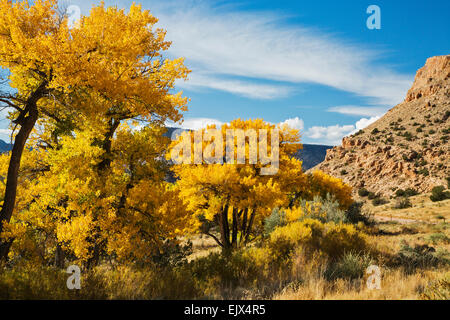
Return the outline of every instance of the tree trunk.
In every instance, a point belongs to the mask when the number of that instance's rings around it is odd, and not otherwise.
[[[221,241],[223,246],[222,248],[224,253],[227,254],[232,251],[231,250],[232,246],[231,247],[230,237],[230,233],[228,221],[228,214],[229,204],[225,205],[220,215],[220,225]]]
[[[63,269],[65,265],[65,254],[60,244],[58,243],[56,248],[55,257],[55,266],[61,269]]]
[[[3,230],[4,223],[9,223],[11,219],[15,205],[18,180],[21,160],[25,146],[27,140],[38,119],[37,100],[29,103],[19,118],[18,122],[21,126],[18,134],[15,138],[14,145],[11,154],[7,177],[5,194],[3,207],[0,212],[0,234]],[[8,253],[11,245],[11,241],[4,241],[0,240],[0,260],[7,260]],[[27,117],[25,113],[29,113]]]

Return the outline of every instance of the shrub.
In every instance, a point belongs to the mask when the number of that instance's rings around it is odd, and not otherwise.
[[[375,135],[379,133],[380,132],[378,128],[374,128],[371,132],[372,135]]]
[[[326,233],[321,244],[321,249],[332,259],[336,259],[342,256],[344,253],[352,251],[357,252],[362,252],[368,250],[368,244],[367,239],[365,234],[357,230],[354,225],[342,224],[332,224],[327,227]]]
[[[374,192],[369,192],[368,197],[369,200],[372,200],[378,197],[377,196]]]
[[[396,197],[409,197],[417,195],[418,193],[415,189],[409,188],[405,190],[400,189],[396,191]]]
[[[428,176],[429,174],[429,170],[425,168],[422,168],[422,169],[418,171],[418,173],[424,175],[424,176]]]
[[[450,300],[450,272],[447,272],[442,278],[432,282],[424,291],[421,296],[421,299],[426,300]]]
[[[436,254],[436,250],[434,248],[427,245],[417,245],[414,247],[409,246],[407,243],[403,243],[401,248],[394,258],[394,263],[398,266],[402,266],[407,273],[413,273],[417,269],[424,269],[438,266],[443,263],[448,263],[447,259],[443,259]]]
[[[443,233],[435,233],[430,235],[429,235],[427,239],[429,241],[435,245],[441,242],[448,243],[450,243],[450,238],[446,235]]]
[[[345,279],[350,279],[350,280],[362,278],[364,275],[366,270],[373,262],[372,258],[367,254],[363,254],[355,252],[347,252],[335,263],[329,265],[324,274],[327,279],[332,280],[340,278]]]
[[[152,256],[151,259],[154,264],[159,267],[176,267],[187,263],[187,257],[192,254],[193,250],[193,245],[191,241],[190,241],[185,244],[181,244],[176,241],[166,240],[162,245],[159,251]]]
[[[313,201],[301,200],[299,203],[298,207],[286,210],[286,217],[289,222],[301,221],[310,218],[318,220],[322,222],[345,222],[345,211],[341,209],[339,203],[329,194],[326,195],[328,196],[324,199],[318,196],[314,197]]]
[[[448,191],[444,192],[445,188],[444,186],[437,186],[432,189],[432,194],[430,197],[430,199],[434,202],[442,201],[448,199],[450,199],[450,192]]]
[[[277,208],[275,208],[270,216],[265,219],[264,224],[264,234],[267,236],[271,233],[278,227],[279,227],[283,226],[287,224],[286,212]]]
[[[406,197],[410,197],[413,196],[418,195],[418,194],[417,190],[410,188],[409,188],[405,190],[405,195]]]
[[[395,209],[403,209],[412,207],[412,203],[410,201],[406,196],[405,198],[399,199],[397,199],[397,200],[393,207]]]
[[[354,202],[350,207],[345,213],[345,218],[346,216],[345,222],[351,223],[353,224],[357,224],[361,222],[366,226],[370,226],[374,224],[374,222],[370,215],[362,213],[362,209],[363,203],[361,202]]]
[[[375,206],[379,206],[387,203],[389,202],[385,199],[380,197],[376,197],[378,198],[373,199],[372,204]]]
[[[362,197],[365,197],[369,195],[369,191],[367,190],[368,189],[362,188],[358,190],[358,195]]]
[[[292,253],[296,247],[300,247],[307,252],[311,253],[321,251],[333,260],[339,258],[346,252],[354,251],[355,252],[361,252],[367,250],[368,246],[367,238],[365,234],[357,230],[353,225],[329,223],[325,224],[317,220],[311,219],[302,220],[304,221],[291,223],[286,226],[277,228],[270,236],[268,245],[273,255],[286,260]]]

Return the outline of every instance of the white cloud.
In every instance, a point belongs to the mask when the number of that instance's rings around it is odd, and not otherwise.
[[[383,114],[387,111],[387,108],[379,106],[373,107],[350,106],[335,106],[337,107],[332,107],[327,110],[327,111],[332,112],[348,115],[363,116],[367,116],[371,117],[375,116],[379,116]]]
[[[194,73],[189,76],[189,81],[185,82],[178,81],[176,85],[186,88],[192,89],[205,88],[209,88],[223,91],[250,98],[259,99],[273,99],[288,96],[292,89],[286,86],[269,85],[263,84],[258,84],[247,81],[223,79],[212,75]]]
[[[288,119],[280,124],[284,125],[282,124],[287,124],[289,127],[300,130],[301,132],[304,128],[304,121],[301,119],[297,117],[295,118]]]
[[[204,128],[208,125],[212,125],[214,124],[218,127],[222,126],[223,122],[219,120],[215,119],[207,118],[185,118],[182,124],[175,123],[171,122],[167,122],[166,125],[170,127],[180,128],[185,129],[194,130],[198,130],[202,128]]]
[[[355,129],[354,133],[367,127],[378,120],[379,118],[380,120],[380,116],[376,116],[374,117],[369,118],[371,119],[364,118],[360,119],[355,125]],[[353,134],[352,132],[351,134]]]
[[[318,140],[317,143],[336,145],[339,145],[344,137],[348,136],[357,132],[365,128],[379,119],[381,117],[378,116],[367,119],[368,118],[363,118],[358,121],[353,125],[346,125],[342,126],[338,125],[329,126],[325,127],[321,126],[316,126],[309,128],[306,132],[306,137],[311,139]]]
[[[6,143],[10,143],[11,139],[11,135],[12,131],[9,129],[0,129],[0,139],[6,142]]]

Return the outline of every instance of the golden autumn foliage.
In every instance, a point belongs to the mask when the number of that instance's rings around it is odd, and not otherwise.
[[[292,189],[304,180],[300,161],[290,157],[299,147],[299,132],[285,126],[279,128],[260,119],[243,121],[239,119],[222,126],[219,137],[225,155],[226,151],[227,130],[233,129],[252,130],[258,135],[263,129],[272,134],[276,128],[280,133],[279,145],[273,146],[267,142],[269,156],[273,147],[279,148],[279,169],[276,175],[261,175],[261,168],[265,165],[260,162],[250,164],[249,160],[251,147],[248,139],[241,142],[245,147],[245,164],[220,163],[221,159],[217,159],[219,163],[209,164],[205,161],[198,164],[174,164],[174,171],[179,180],[176,187],[180,189],[180,196],[186,204],[187,208],[207,222],[218,226],[220,230],[220,240],[215,238],[220,245],[226,249],[243,245],[249,241],[254,234],[254,228],[262,226],[264,220],[274,207],[286,205],[289,201],[288,196]],[[211,126],[204,130],[185,134],[172,142],[172,150],[182,139],[187,138],[193,146],[191,157],[194,157],[195,142],[194,136],[199,133],[204,136],[208,130],[215,129],[215,126]],[[209,145],[203,138],[200,150],[203,154]],[[233,152],[236,157],[238,138],[232,140]],[[203,231],[212,236],[208,229]]]
[[[186,79],[190,71],[183,65],[183,58],[169,59],[162,55],[172,44],[165,39],[165,31],[154,26],[158,20],[141,6],[133,4],[128,11],[101,4],[92,8],[88,16],[82,16],[73,27],[69,28],[67,16],[59,14],[57,0],[41,0],[33,2],[0,0],[0,67],[7,69],[9,85],[14,93],[0,94],[1,102],[12,110],[10,114],[11,126],[18,129],[11,157],[2,156],[2,176],[7,176],[0,220],[0,233],[4,237],[0,244],[0,259],[6,257],[13,239],[20,248],[23,234],[35,227],[31,237],[44,237],[50,244],[50,251],[61,250],[69,252],[84,261],[92,259],[97,260],[101,253],[113,253],[120,259],[129,256],[140,258],[148,254],[149,245],[160,242],[163,236],[174,237],[186,229],[187,221],[183,220],[183,210],[176,210],[176,193],[165,185],[162,162],[154,159],[161,158],[166,142],[160,140],[162,132],[146,128],[134,134],[128,125],[130,120],[156,124],[161,126],[166,120],[179,121],[187,106],[188,99],[173,91],[176,79]],[[144,201],[136,192],[151,190],[159,195]],[[128,200],[132,191],[134,196],[132,208]],[[161,213],[166,210],[174,212],[176,216]],[[168,208],[165,202],[174,203],[174,208]],[[149,218],[150,212],[158,217]],[[21,161],[25,167],[19,170]]]
[[[186,211],[174,187],[163,181],[164,176],[163,163],[158,159],[166,147],[168,140],[161,135],[162,129],[147,127],[134,132],[125,126],[120,128],[113,141],[110,173],[105,177],[98,170],[104,151],[92,143],[96,139],[87,131],[75,132],[75,137],[66,136],[61,139],[59,148],[44,151],[40,149],[27,152],[24,161],[19,187],[19,196],[16,207],[19,213],[5,228],[4,237],[16,238],[13,249],[13,255],[25,252],[36,254],[36,248],[29,247],[29,243],[40,242],[36,237],[45,237],[46,252],[42,253],[45,258],[54,256],[58,245],[61,249],[82,261],[92,259],[97,250],[121,260],[145,259],[157,250],[164,239],[171,239],[188,234],[194,227],[196,222]],[[2,168],[6,168],[7,155],[1,157]],[[39,158],[40,168],[34,161]]]
[[[179,111],[186,110],[187,99],[170,92],[176,79],[186,78],[189,71],[183,64],[183,58],[173,59],[163,58],[162,52],[168,49],[171,43],[165,40],[165,31],[154,27],[158,20],[147,10],[142,10],[140,6],[133,4],[128,13],[113,7],[106,8],[103,3],[93,8],[88,16],[82,16],[74,28],[69,29],[67,17],[58,16],[58,6],[56,0],[39,0],[30,5],[28,1],[15,1],[1,0],[0,5],[0,66],[9,70],[11,74],[10,86],[16,89],[25,98],[27,92],[45,82],[46,94],[42,95],[39,105],[41,113],[57,113],[66,107],[65,103],[91,117],[96,118],[98,114],[129,113],[150,119],[154,116],[177,121],[181,118]],[[74,104],[73,98],[78,98]],[[68,101],[68,94],[72,95]]]
[[[346,184],[340,179],[329,175],[319,170],[315,170],[311,173],[306,175],[307,182],[298,188],[294,197],[296,199],[313,200],[316,195],[323,199],[327,199],[327,194],[331,195],[339,204],[341,209],[345,210],[348,209],[353,202],[352,195],[352,187]],[[291,203],[294,204],[295,200]]]
[[[285,226],[277,228],[270,236],[268,245],[273,255],[283,256],[288,257],[296,247],[301,247],[305,250],[311,252],[316,251],[321,252],[331,259],[335,259],[342,256],[345,252],[361,252],[368,249],[368,239],[366,235],[355,228],[355,226],[348,224],[323,223],[314,219],[304,219],[306,220],[291,223]]]

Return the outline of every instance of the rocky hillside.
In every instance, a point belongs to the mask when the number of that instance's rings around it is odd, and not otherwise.
[[[354,187],[355,191],[363,187],[372,192],[387,196],[391,195],[398,189],[413,188],[420,192],[427,192],[437,185],[447,185],[446,178],[450,176],[450,146],[449,142],[450,130],[450,55],[429,58],[423,68],[418,71],[413,86],[408,92],[405,101],[390,110],[380,119],[365,129],[352,136],[344,138],[341,146],[328,150],[325,161],[315,167],[342,179]]]

